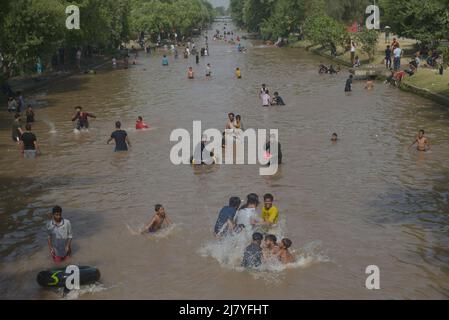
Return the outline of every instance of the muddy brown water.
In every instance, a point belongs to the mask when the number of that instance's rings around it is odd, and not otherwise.
[[[37,123],[33,126],[44,155],[34,161],[21,159],[16,146],[11,141],[8,115],[2,111],[0,173],[0,298],[59,299],[61,294],[39,288],[35,280],[36,272],[53,266],[46,247],[45,223],[54,204],[60,204],[74,228],[73,263],[98,267],[102,274],[102,286],[78,297],[84,299],[354,299],[448,298],[449,294],[448,203],[449,109],[376,82],[373,92],[365,92],[363,82],[356,82],[351,97],[343,93],[347,72],[334,76],[318,75],[317,68],[322,59],[299,49],[275,49],[248,43],[248,53],[237,53],[234,46],[212,41],[210,34],[210,55],[196,65],[193,57],[189,60],[170,58],[170,67],[161,67],[161,54],[148,56],[140,52],[137,65],[125,70],[105,66],[95,75],[73,76],[27,97],[35,106]],[[211,231],[218,211],[233,194],[243,198],[250,192],[273,193],[285,224],[285,234],[290,237],[297,252],[313,250],[314,257],[324,257],[298,267],[272,272],[266,278],[224,266],[212,257],[202,254],[202,249],[212,241]],[[170,161],[170,133],[179,127],[192,131],[193,120],[201,120],[204,128],[224,128],[229,111],[241,114],[246,128],[279,129],[285,163],[273,177],[260,177],[258,164],[195,169],[187,165],[175,166]],[[163,203],[176,226],[158,239],[136,235],[136,230],[150,218],[155,203]],[[105,144],[117,120],[121,120],[134,146],[128,154],[114,154],[112,145]],[[96,115],[89,132],[75,135],[70,119],[77,104]],[[288,106],[261,109],[258,94],[261,83],[266,83],[272,91],[278,90]],[[420,154],[406,149],[420,128],[425,129],[433,147],[430,152]],[[380,290],[370,291],[365,288],[365,267],[376,264],[380,269]],[[139,114],[153,129],[142,133],[132,130]],[[198,79],[187,81],[186,72],[191,64],[195,69]],[[212,63],[213,78],[205,81],[205,65]],[[330,135],[337,131],[341,140],[335,145],[330,144]],[[235,67],[242,68],[243,80],[234,79]]]

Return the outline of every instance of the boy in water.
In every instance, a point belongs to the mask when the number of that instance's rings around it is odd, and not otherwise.
[[[21,137],[24,132],[23,131],[21,124],[21,117],[19,113],[15,113],[15,118],[12,125],[12,140],[15,142],[20,143]]]
[[[353,79],[353,75],[351,74],[347,80],[346,83],[345,88],[345,92],[352,92],[352,85]]]
[[[274,198],[273,195],[268,193],[264,195],[264,206],[262,209],[262,221],[263,219],[262,225],[268,228],[272,227],[278,223],[279,213],[279,211],[277,207],[273,205]]]
[[[72,118],[72,122],[78,120],[76,125],[76,129],[79,131],[82,129],[88,129],[89,127],[88,117],[94,118],[96,118],[97,117],[92,114],[85,112],[82,111],[82,107],[78,106],[74,109],[76,110],[76,115]]]
[[[27,123],[32,123],[36,120],[34,118],[35,115],[31,105],[28,105],[26,112],[26,118]]]
[[[217,220],[214,227],[214,233],[216,237],[227,235],[229,231],[233,229],[233,221],[236,213],[239,208],[242,200],[238,197],[231,197],[229,201],[229,205],[223,207],[219,213]]]
[[[374,82],[373,77],[370,77],[367,81],[365,87],[366,90],[370,90],[374,89]]]
[[[278,92],[274,92],[273,105],[284,106],[285,104],[282,98],[283,97],[280,97]]]
[[[188,72],[188,79],[194,79],[194,72],[192,67],[189,67]]]
[[[420,130],[417,137],[413,143],[411,144],[409,148],[413,147],[416,143],[417,145],[417,150],[420,151],[424,152],[430,150],[430,144],[427,139],[424,135],[425,134],[424,130]]]
[[[331,137],[331,141],[334,143],[336,143],[338,140],[338,135],[335,133],[333,133]]]
[[[168,225],[172,224],[171,220],[168,217],[165,212],[165,210],[163,206],[159,204],[158,203],[155,207],[155,214],[151,221],[145,226],[141,233],[143,234],[148,232],[149,233],[154,233],[161,229],[162,226],[164,222]]]
[[[252,242],[245,250],[241,266],[248,269],[255,268],[259,267],[262,263],[263,251],[262,253],[261,243],[263,238],[262,234],[261,234],[257,232],[252,235]]]
[[[115,152],[119,152],[128,151],[128,146],[131,147],[131,144],[126,131],[125,130],[121,130],[121,122],[117,121],[115,125],[116,129],[111,135],[112,136],[108,139],[107,144],[108,144],[113,140],[115,140],[116,147],[115,148]]]
[[[136,122],[136,130],[148,129],[150,127],[145,123],[143,122],[143,118],[140,116],[139,116],[137,121]]]
[[[287,264],[292,263],[295,261],[295,257],[294,256],[289,250],[292,244],[292,242],[290,239],[286,238],[285,238],[280,242],[279,249],[279,253],[278,257],[280,261],[284,264]]]
[[[236,69],[235,73],[237,78],[240,79],[242,78],[241,72],[240,68],[236,68]]]
[[[278,254],[279,252],[279,247],[277,243],[277,239],[275,235],[269,234],[265,236],[263,248],[263,254],[264,260],[268,260],[269,259],[273,256]]]
[[[71,249],[72,237],[73,239],[71,224],[69,220],[62,218],[62,208],[59,206],[55,206],[52,211],[52,220],[47,223],[48,245],[51,255],[55,263],[59,263],[64,261],[68,259],[71,255]]]

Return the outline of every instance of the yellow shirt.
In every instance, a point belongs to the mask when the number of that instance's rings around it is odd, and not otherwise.
[[[237,78],[241,78],[241,71],[240,70],[236,70],[236,74]]]
[[[262,209],[262,218],[265,222],[269,222],[273,224],[275,224],[278,222],[278,218],[279,214],[277,207],[273,206],[269,209],[266,209],[264,206]]]

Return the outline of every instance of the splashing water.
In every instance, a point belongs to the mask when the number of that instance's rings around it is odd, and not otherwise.
[[[49,133],[53,134],[57,133],[54,123],[48,120],[44,119],[43,118],[43,122],[48,125],[50,129]]]
[[[67,293],[68,294],[63,294],[64,289],[62,288],[58,290],[64,295],[63,296],[60,300],[75,300],[82,296],[82,295],[89,294],[93,294],[111,289],[112,287],[107,288],[102,284],[97,282],[97,283],[89,285],[81,286],[79,290],[72,290]]]
[[[144,236],[150,239],[158,240],[167,238],[172,234],[173,234],[176,229],[180,226],[180,224],[174,223],[168,226],[163,225],[165,226],[158,231],[154,233],[143,233],[142,235],[142,231],[145,226],[142,222],[138,224],[126,224],[126,226],[131,235],[136,236]]]
[[[279,282],[281,274],[285,271],[291,269],[307,268],[316,263],[325,262],[330,261],[323,251],[321,241],[313,241],[295,250],[290,250],[296,259],[295,262],[288,264],[281,263],[276,256],[272,256],[263,262],[262,266],[254,270],[249,271],[251,275],[257,279],[262,279],[269,282]],[[242,232],[220,239],[216,239],[209,241],[198,250],[199,254],[203,257],[211,257],[217,260],[221,267],[234,270],[240,272],[245,272],[246,268],[240,267],[245,249],[251,242],[251,238],[252,232]],[[269,230],[269,233],[274,234],[279,240],[285,237],[286,223],[285,219],[282,219],[277,226]]]

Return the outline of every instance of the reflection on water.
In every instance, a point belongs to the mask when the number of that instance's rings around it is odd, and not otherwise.
[[[46,245],[45,222],[52,207],[57,204],[63,207],[63,215],[72,221],[74,236],[74,263],[96,266],[101,270],[103,290],[77,296],[81,299],[145,298],[152,299],[242,299],[357,298],[368,299],[391,298],[447,298],[449,294],[448,208],[449,112],[446,108],[379,83],[368,95],[363,89],[365,83],[355,81],[352,96],[344,95],[345,72],[335,76],[319,75],[317,67],[323,60],[302,50],[251,46],[246,54],[240,54],[226,43],[210,43],[210,56],[202,58],[199,65],[181,58],[162,69],[160,55],[139,55],[138,64],[127,70],[102,68],[93,76],[78,75],[58,82],[29,99],[34,104],[37,122],[32,126],[44,154],[33,162],[22,159],[11,139],[6,113],[1,113],[0,204],[0,297],[5,298],[28,298],[59,299],[55,295],[40,289],[35,282],[37,272],[52,266]],[[297,266],[281,270],[271,269],[254,275],[237,270],[242,251],[232,251],[225,261],[211,234],[219,210],[232,195],[244,198],[250,192],[272,193],[285,225],[283,231],[293,242],[293,248],[300,258]],[[171,131],[178,128],[192,128],[192,121],[201,120],[204,128],[224,129],[230,111],[241,115],[245,128],[278,129],[283,153],[283,163],[275,177],[259,176],[259,165],[173,166],[169,160]],[[150,218],[148,208],[162,203],[175,224],[163,238],[153,239],[133,233]],[[118,119],[128,131],[132,145],[130,153],[113,153],[114,146],[105,144]],[[91,123],[89,132],[74,134],[71,119],[77,105],[97,116]],[[261,109],[258,94],[261,83],[266,83],[271,92],[279,91],[287,106]],[[366,265],[378,265],[381,273],[381,291],[364,290]],[[419,129],[424,129],[433,147],[427,154],[406,150]],[[155,130],[137,132],[132,129],[139,115]],[[207,63],[211,63],[214,76],[209,82],[202,79]],[[199,79],[188,82],[185,71],[192,64]],[[242,68],[243,80],[234,79],[235,67]],[[330,138],[333,132],[338,133],[339,141],[332,145]]]

